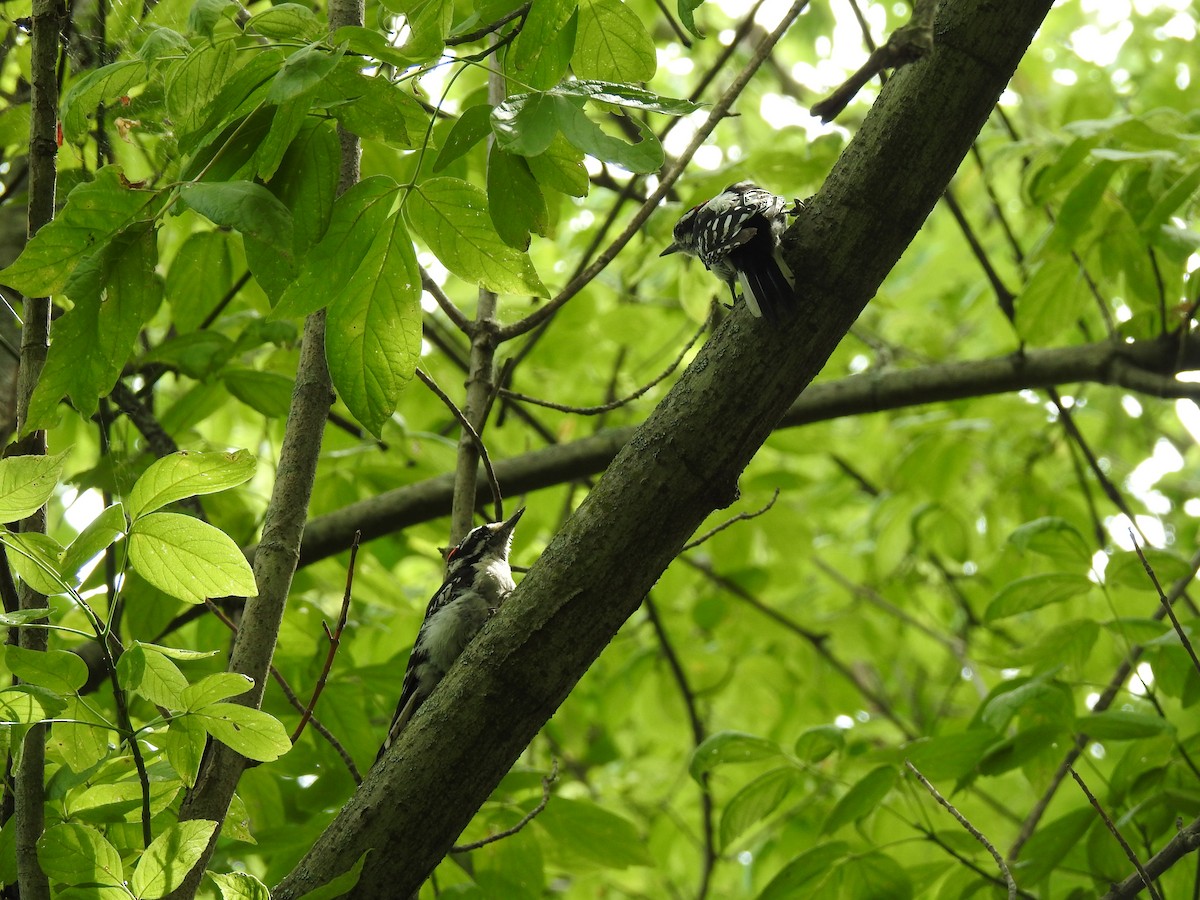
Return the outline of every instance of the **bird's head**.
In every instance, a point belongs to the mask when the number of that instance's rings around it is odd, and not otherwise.
[[[479,526],[470,531],[457,546],[450,551],[447,557],[447,580],[460,570],[474,565],[498,560],[507,561],[511,547],[515,526],[526,509],[522,507],[506,520]]]

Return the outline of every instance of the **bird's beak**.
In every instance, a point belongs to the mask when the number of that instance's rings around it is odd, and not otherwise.
[[[677,243],[673,242],[673,243],[660,253],[660,258],[680,251],[681,247]]]
[[[521,507],[511,516],[503,522],[501,528],[497,530],[507,533],[511,533],[514,529],[517,523],[525,511],[526,507]]]

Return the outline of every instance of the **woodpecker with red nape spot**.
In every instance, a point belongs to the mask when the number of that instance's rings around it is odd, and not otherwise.
[[[710,271],[727,283],[736,302],[738,285],[753,316],[777,322],[781,312],[794,303],[793,276],[780,253],[780,240],[787,227],[787,215],[797,215],[804,206],[797,200],[790,210],[786,200],[748,181],[731,184],[716,197],[694,207],[684,214],[674,228],[672,243],[659,256],[682,252],[698,257]]]
[[[479,630],[515,587],[508,559],[515,527],[524,512],[524,506],[506,520],[476,527],[447,555],[445,581],[431,599],[409,658],[396,711],[376,760],[392,745],[417,709],[429,696]]]

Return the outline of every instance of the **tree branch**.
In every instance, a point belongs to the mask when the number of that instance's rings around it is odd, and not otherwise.
[[[909,370],[865,373],[810,386],[780,419],[777,428],[791,428],[843,417],[1085,381],[1122,386],[1128,370],[1166,375],[1200,367],[1200,341],[1191,340],[1178,356],[1160,340],[1122,344],[1106,341],[1075,347],[1040,350],[988,359],[945,363]],[[306,528],[301,551],[301,566],[346,551],[357,528],[367,541],[449,513],[454,478],[444,475],[390,491],[313,519]],[[633,426],[606,430],[580,440],[494,461],[495,473],[505,493],[511,496],[542,489],[603,472],[636,431]],[[1199,386],[1170,380],[1170,391],[1159,396],[1195,396]],[[256,548],[245,551],[252,558]],[[486,497],[481,490],[477,503]]]

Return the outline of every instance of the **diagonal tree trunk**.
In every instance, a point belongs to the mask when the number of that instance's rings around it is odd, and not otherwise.
[[[914,236],[951,179],[1050,7],[1050,0],[962,0],[942,5],[935,27],[936,51],[893,78],[807,212],[785,238],[785,248],[798,280],[800,313],[776,330],[739,308],[718,330],[678,383],[618,455],[608,471],[493,620],[295,870],[271,894],[279,900],[291,900],[347,870],[368,850],[355,898],[404,897],[424,880],[508,769],[618,630],[705,516],[735,499],[739,474],[798,394],[818,372]]]

